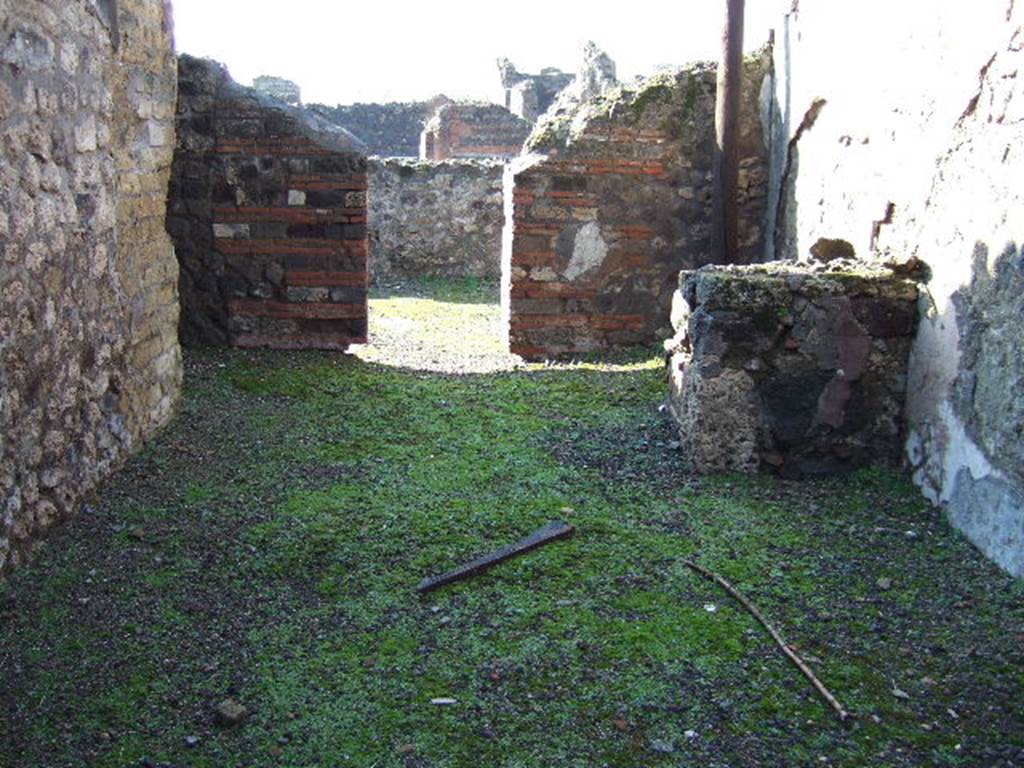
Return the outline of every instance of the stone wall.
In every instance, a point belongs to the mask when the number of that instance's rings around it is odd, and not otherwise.
[[[167,14],[162,0],[0,0],[0,325],[0,573],[20,563],[51,524],[74,513],[78,501],[171,416],[180,393],[181,363],[177,337],[177,265],[164,226],[167,184],[173,146],[173,119],[176,78]]]
[[[182,341],[253,347],[339,349],[365,340],[367,325],[367,163],[351,134],[303,110],[287,107],[271,97],[233,83],[219,64],[182,55],[179,66],[178,130],[168,224],[181,262]]]
[[[513,114],[502,106],[482,103],[452,102],[440,106],[427,123],[422,133],[420,145],[420,158],[435,161],[463,158],[506,158],[518,155],[532,127],[531,123]]]
[[[502,301],[508,320],[510,350],[529,359],[566,356],[664,339],[669,334],[669,311],[679,269],[698,267],[710,260],[709,230],[714,129],[715,67],[708,64],[697,64],[649,78],[634,89],[615,88],[567,113],[550,113],[540,121],[527,143],[528,155],[515,161],[506,177],[506,216]],[[747,59],[740,134],[740,227],[741,261],[758,261],[762,258],[767,176],[766,150],[759,117],[758,96],[770,62],[766,52]]]
[[[1024,278],[1022,192],[1024,125],[1022,8],[1009,0],[982,0],[968,5],[944,0],[929,6],[927,13],[875,0],[845,8],[822,0],[802,0],[797,11],[781,16],[776,39],[777,88],[766,107],[779,131],[773,152],[772,187],[778,215],[773,246],[778,255],[803,258],[819,238],[846,240],[859,257],[898,262],[921,260],[927,277],[920,304],[921,321],[911,357],[906,451],[917,482],[930,499],[945,506],[952,521],[999,564],[1018,576],[1024,575],[1024,344]],[[863,19],[885,19],[870,25],[871,48],[885,55],[864,56]]]
[[[915,282],[889,272],[835,260],[830,265],[798,266],[786,261],[747,266],[708,267],[681,274],[673,309],[673,323],[677,333],[670,347],[670,408],[680,427],[680,440],[684,457],[698,471],[770,469],[790,478],[830,474],[870,464],[898,465],[902,451],[901,428],[907,376],[907,359],[917,319]]]
[[[384,157],[418,157],[420,149],[420,136],[425,124],[437,106],[447,100],[438,96],[441,101],[370,104],[359,103],[350,105],[327,106],[320,104],[309,105],[309,109],[321,117],[349,131],[364,143],[368,154]]]
[[[370,222],[371,252],[370,271],[374,282],[428,276],[461,277],[469,276],[497,281],[500,275],[501,235],[504,220],[502,187],[503,165],[500,161],[462,160],[436,163],[401,159],[375,159],[370,161]]]

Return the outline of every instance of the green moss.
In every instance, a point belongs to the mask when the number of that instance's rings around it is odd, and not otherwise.
[[[1024,588],[999,573],[928,508],[904,476],[881,469],[800,484],[749,476],[689,477],[682,473],[671,430],[656,409],[665,392],[660,360],[651,353],[576,366],[457,377],[365,364],[345,355],[191,352],[184,415],[102,490],[95,511],[58,532],[36,560],[0,589],[0,642],[10,737],[0,740],[0,764],[136,766],[143,762],[198,766],[425,765],[805,765],[826,757],[835,765],[993,764],[1022,745],[1023,661],[1016,636],[1024,631]],[[839,725],[753,619],[721,590],[680,564],[689,555],[720,572],[753,599],[860,719],[851,729]],[[577,535],[423,598],[412,589],[422,577],[492,550],[557,517],[575,523]],[[253,712],[244,727],[230,732],[213,726],[210,704],[230,694]],[[438,284],[437,293],[471,300],[473,287]],[[146,530],[142,541],[122,535],[126,515]],[[450,708],[430,704],[435,696],[458,699]],[[894,581],[889,591],[875,585],[883,572]],[[653,749],[654,741],[673,744],[671,754]],[[894,682],[912,698],[893,697]]]
[[[630,107],[637,116],[641,115],[653,104],[665,104],[672,96],[673,92],[670,85],[661,83],[655,83],[637,92],[630,103]]]

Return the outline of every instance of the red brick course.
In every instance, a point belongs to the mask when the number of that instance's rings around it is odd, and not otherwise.
[[[284,279],[272,288],[273,299],[231,299],[226,303],[231,342],[234,346],[291,349],[312,348],[343,349],[350,343],[366,342],[367,310],[366,292],[368,281],[367,262],[369,251],[367,231],[367,173],[288,173],[276,195],[280,203],[269,206],[214,206],[213,224],[231,225],[231,236],[215,237],[214,250],[229,259],[264,258],[280,259]],[[262,140],[219,140],[215,150],[238,161],[238,156],[252,154],[254,165],[264,154],[304,161],[332,155],[309,140],[288,138]],[[339,230],[331,236],[248,237],[242,225],[265,226],[276,224],[327,233],[325,226]],[[289,288],[307,289],[312,295],[326,295],[327,301],[289,301]],[[319,207],[309,193],[335,193],[342,205]],[[332,301],[332,289],[343,289],[342,301]],[[354,289],[360,300],[352,301]]]
[[[671,335],[670,308],[679,270],[705,264],[710,258],[710,194],[714,131],[714,68],[696,65],[675,75],[675,80],[655,79],[649,92],[606,113],[596,109],[571,139],[553,134],[530,147],[534,155],[515,160],[506,189],[507,222],[505,263],[507,272],[502,299],[509,322],[508,332],[511,351],[529,359],[559,358],[658,341]],[[741,154],[752,170],[767,167],[756,99],[766,60],[748,63],[750,83],[744,94],[744,128]],[[765,191],[752,183],[742,194],[741,227],[749,247],[740,260],[759,258]]]

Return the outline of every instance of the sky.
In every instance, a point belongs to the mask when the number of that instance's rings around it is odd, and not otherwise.
[[[521,72],[537,72],[548,65],[574,72],[586,41],[593,40],[617,62],[619,80],[652,73],[660,66],[716,57],[725,0],[636,0],[605,5],[596,0],[515,0],[501,4],[460,0],[347,2],[342,0],[172,0],[177,51],[213,58],[227,65],[236,82],[248,85],[255,76],[266,74],[289,78],[300,85],[304,102],[340,103],[424,100],[443,92],[448,97],[498,101],[501,94],[495,59],[507,56]],[[764,42],[783,0],[747,0],[745,47],[754,49]]]

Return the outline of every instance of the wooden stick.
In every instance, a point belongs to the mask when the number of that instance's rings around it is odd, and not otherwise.
[[[573,525],[562,522],[551,522],[532,534],[511,545],[504,547],[489,555],[479,558],[438,576],[424,579],[416,588],[418,592],[424,593],[453,582],[470,577],[497,564],[555,540],[571,536],[575,530]]]
[[[690,560],[683,560],[686,566],[707,578],[716,582],[747,609],[769,633],[779,647],[812,684],[819,693],[837,713],[841,721],[848,721],[852,716],[815,675],[806,663],[793,651],[780,634],[751,602],[726,580],[721,576]]]

